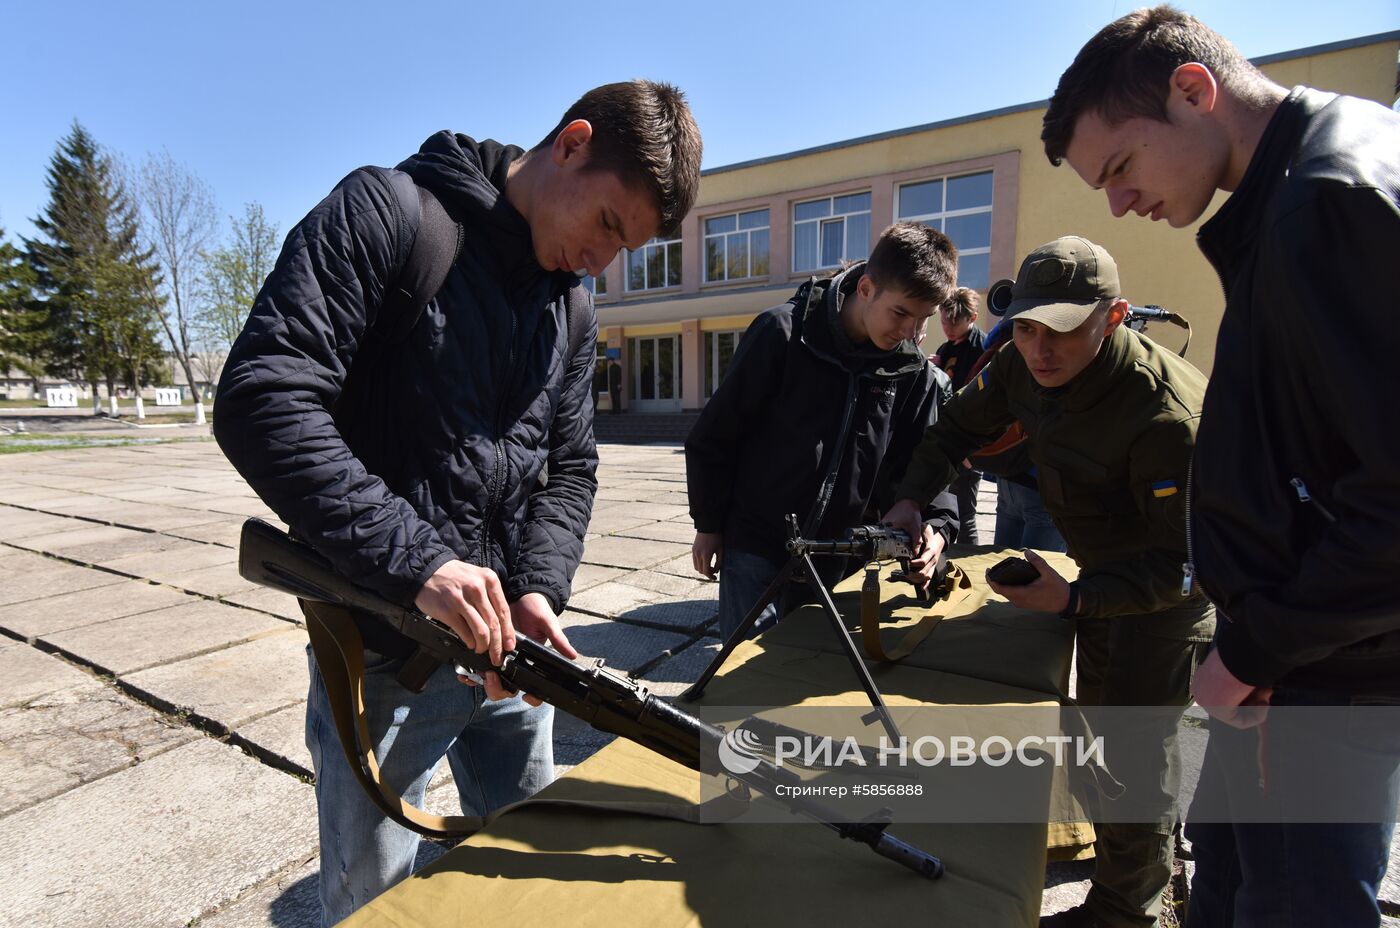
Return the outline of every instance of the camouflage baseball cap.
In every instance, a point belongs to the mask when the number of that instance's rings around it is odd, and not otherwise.
[[[1119,298],[1121,293],[1116,262],[1104,248],[1081,237],[1065,236],[1038,247],[1023,260],[1015,280],[1005,279],[993,284],[988,293],[988,305],[1008,319],[1018,318],[1041,323],[1059,332],[1073,331],[1084,322],[1101,300]]]

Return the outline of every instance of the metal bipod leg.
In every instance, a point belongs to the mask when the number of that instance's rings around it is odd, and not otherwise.
[[[705,687],[722,666],[738,644],[745,640],[767,606],[778,598],[785,584],[802,564],[802,559],[796,556],[790,558],[746,615],[739,627],[725,640],[720,651],[692,686],[679,695],[679,700],[686,702],[694,702],[703,696]]]
[[[898,743],[902,737],[864,661],[861,657],[829,593],[821,582],[809,554],[803,553],[792,556],[747,614],[741,624],[725,641],[720,651],[692,685],[679,696],[680,701],[693,702],[702,697],[706,686],[723,665],[734,649],[744,640],[767,606],[779,596],[785,583],[800,570],[804,582],[817,594],[818,601],[873,707],[873,715],[878,718],[894,743]]]

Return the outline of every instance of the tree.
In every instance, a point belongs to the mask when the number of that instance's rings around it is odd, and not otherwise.
[[[110,156],[102,153],[93,137],[76,121],[70,134],[61,141],[49,164],[46,181],[51,196],[43,215],[33,221],[42,237],[24,243],[46,311],[42,342],[45,365],[51,374],[84,380],[92,386],[96,407],[98,383],[106,382],[115,412],[115,387],[119,381],[128,383],[138,392],[150,359],[161,352],[148,323],[156,309],[152,302],[160,279],[150,251],[140,248],[138,216]]]
[[[196,370],[199,281],[202,275],[206,252],[216,232],[217,218],[213,197],[207,185],[189,169],[175,161],[167,151],[158,156],[148,156],[140,171],[140,197],[146,216],[149,239],[163,272],[163,299],[159,319],[177,361],[183,369],[196,406],[196,423],[206,422],[204,399]]]
[[[210,253],[205,263],[205,284],[199,324],[201,348],[200,358],[204,362],[206,379],[212,380],[246,321],[250,309],[265,279],[272,269],[277,253],[277,228],[267,222],[260,203],[247,203],[243,217],[230,217],[231,237],[227,245]]]
[[[5,240],[4,230],[0,228],[0,372],[18,369],[34,380],[36,389],[42,369],[38,361],[45,315],[43,307],[34,301],[35,275],[22,251]]]

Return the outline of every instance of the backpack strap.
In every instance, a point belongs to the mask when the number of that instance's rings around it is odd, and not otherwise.
[[[387,289],[373,325],[376,340],[389,344],[401,343],[417,324],[429,302],[437,295],[460,252],[463,236],[463,228],[449,216],[439,199],[432,191],[418,184],[406,172],[375,169],[394,194],[400,218],[400,242],[409,241],[408,254],[399,268],[396,280]]]

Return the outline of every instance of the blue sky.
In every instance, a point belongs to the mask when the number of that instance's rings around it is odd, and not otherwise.
[[[581,92],[600,83],[638,76],[671,81],[686,90],[704,135],[706,168],[1045,98],[1077,50],[1098,28],[1137,5],[1129,0],[1063,0],[1055,4],[1002,0],[956,3],[823,2],[585,3],[512,3],[210,2],[44,2],[0,0],[5,26],[6,125],[0,135],[0,222],[10,239],[34,233],[30,221],[45,204],[44,173],[56,144],[77,118],[107,148],[133,162],[162,147],[209,182],[225,215],[257,199],[283,235],[341,176],[362,163],[394,164],[441,127],[530,146]],[[1400,29],[1398,0],[1278,0],[1269,3],[1201,0],[1180,3],[1233,41],[1250,57]]]

